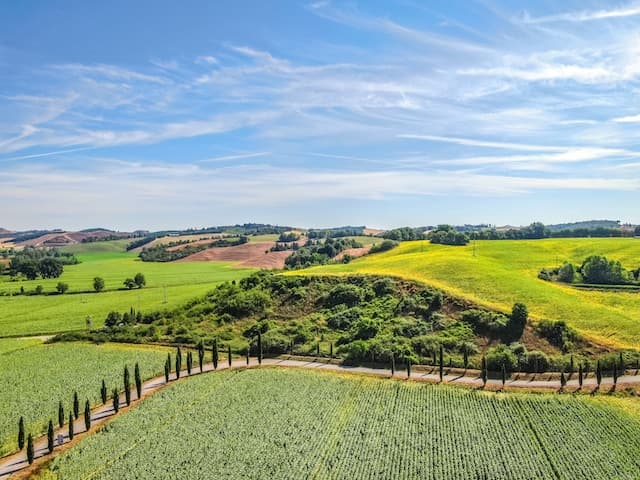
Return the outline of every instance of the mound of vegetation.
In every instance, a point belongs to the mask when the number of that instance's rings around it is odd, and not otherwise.
[[[297,269],[306,268],[315,265],[321,265],[329,262],[339,254],[345,250],[353,248],[361,248],[362,244],[355,240],[350,238],[326,238],[324,241],[311,239],[302,247],[294,249],[294,253],[285,260],[285,267],[289,269]]]
[[[56,249],[47,249],[31,247],[26,247],[22,250],[18,251],[13,251],[9,266],[9,273],[14,276],[21,274],[30,280],[34,280],[40,276],[44,279],[53,278],[58,278],[63,272],[65,265],[73,265],[79,263],[78,259],[71,253],[62,252]]]
[[[640,285],[640,268],[629,271],[625,269],[619,261],[614,260],[610,260],[606,257],[598,255],[592,255],[585,259],[579,267],[575,267],[572,263],[567,262],[555,269],[542,269],[538,276],[541,279],[548,281],[555,281],[569,284],[586,285],[607,285],[614,286],[618,285],[623,286]]]
[[[561,352],[573,352],[579,359],[581,341],[575,332],[562,323],[541,323],[537,329],[527,329],[535,347],[528,351],[523,335],[527,328],[528,312],[524,305],[516,303],[510,315],[475,308],[437,290],[416,283],[385,277],[367,276],[345,277],[312,277],[286,276],[260,271],[240,281],[222,284],[202,298],[195,299],[182,307],[168,312],[142,312],[131,310],[122,315],[115,312],[109,314],[105,328],[88,333],[64,334],[59,339],[84,339],[103,341],[197,345],[201,342],[211,345],[214,339],[230,346],[235,352],[245,353],[249,347],[254,355],[257,351],[257,335],[261,335],[263,351],[268,354],[290,353],[335,355],[353,362],[389,362],[391,358],[410,360],[414,363],[436,364],[442,354],[444,363],[453,366],[481,366],[481,351],[486,354],[489,368],[498,371],[504,366],[507,371],[520,370],[541,372],[551,368],[558,370],[568,368],[569,358]],[[537,350],[546,344],[545,353]]]
[[[458,231],[453,227],[449,225],[439,225],[436,230],[430,232],[428,237],[431,243],[449,245],[459,245],[457,246],[465,245],[470,242],[469,236],[464,233]]]
[[[324,229],[310,229],[307,233],[307,237],[311,239],[318,239],[331,237],[332,238],[337,238],[351,236],[359,236],[364,235],[365,226],[352,227],[354,226],[346,226],[344,227],[340,227]]]
[[[424,228],[400,227],[402,228],[398,228],[386,231],[382,234],[382,238],[397,241],[402,241],[423,240],[426,238],[424,232]]]

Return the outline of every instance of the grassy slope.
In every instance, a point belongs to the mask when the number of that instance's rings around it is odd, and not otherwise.
[[[541,268],[557,266],[564,261],[579,263],[589,255],[598,254],[621,261],[627,268],[637,268],[640,263],[640,241],[636,239],[550,239],[526,241],[477,241],[476,257],[473,256],[473,246],[459,247],[433,245],[428,242],[407,242],[392,251],[356,260],[349,264],[315,267],[302,272],[308,274],[321,274],[362,273],[387,274],[425,282],[457,296],[462,296],[489,307],[508,311],[514,302],[521,301],[527,304],[534,318],[563,319],[593,340],[619,347],[640,348],[640,295],[636,293],[582,291],[558,284],[552,284],[536,278]]]
[[[55,291],[55,285],[60,281],[68,283],[70,287],[66,295],[16,296],[0,296],[0,336],[39,334],[81,329],[85,327],[85,320],[88,315],[92,316],[94,326],[100,325],[109,311],[114,310],[123,311],[131,307],[147,311],[177,306],[195,296],[200,296],[220,282],[242,278],[254,270],[234,268],[231,264],[202,262],[186,263],[163,263],[141,262],[135,254],[110,251],[77,254],[82,263],[66,267],[60,279],[10,282],[6,276],[0,278],[0,292],[17,292],[22,284],[27,292],[33,291],[37,285],[42,285],[46,293]],[[123,279],[133,276],[141,271],[147,279],[147,286],[140,290],[121,290]],[[98,294],[92,292],[93,279],[97,276],[104,277],[106,285],[105,291]],[[103,242],[92,244],[82,244],[83,247],[95,248]],[[165,286],[168,303],[163,303]]]
[[[71,411],[73,391],[78,391],[82,411],[86,398],[93,404],[98,403],[101,381],[105,379],[109,392],[115,387],[121,388],[123,365],[128,364],[133,379],[133,367],[137,361],[140,365],[142,377],[148,378],[160,372],[167,354],[167,349],[136,346],[113,345],[109,344],[99,346],[80,343],[45,345],[34,339],[0,339],[0,384],[4,386],[0,391],[0,455],[16,449],[18,417],[23,415],[27,432],[38,434],[44,432],[49,418],[57,422],[58,402],[62,399],[67,418]]]
[[[187,478],[378,478],[383,479],[436,478],[441,480],[466,478],[519,479],[634,479],[640,467],[636,449],[640,439],[640,421],[604,399],[554,395],[484,393],[461,388],[394,381],[316,371],[263,369],[202,375],[171,385],[112,422],[105,431],[87,438],[52,462],[50,478],[81,479],[151,478],[160,479]]]

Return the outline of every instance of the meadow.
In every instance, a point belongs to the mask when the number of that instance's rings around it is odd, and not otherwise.
[[[0,337],[54,333],[86,328],[86,319],[90,316],[94,327],[101,326],[107,313],[113,310],[122,312],[131,308],[142,311],[161,310],[175,307],[193,298],[204,294],[220,282],[239,279],[249,274],[254,270],[237,268],[231,263],[186,262],[182,263],[157,263],[140,261],[135,253],[122,252],[126,244],[121,241],[81,244],[72,249],[81,262],[76,265],[65,266],[64,273],[57,279],[11,282],[8,276],[0,276]],[[124,290],[123,282],[127,277],[132,278],[138,272],[144,273],[147,284],[143,289]],[[105,280],[105,290],[99,293],[93,292],[93,279],[98,276]],[[38,284],[43,287],[45,295],[16,295],[22,286],[27,293],[33,292]],[[69,286],[68,292],[62,295],[54,293],[57,282],[66,282]]]
[[[56,457],[40,476],[47,479],[190,478],[327,478],[432,479],[487,478],[496,479],[635,479],[640,468],[637,448],[640,443],[640,422],[619,404],[627,400],[535,394],[505,394],[325,372],[267,368],[202,375],[169,386],[108,424],[100,433],[84,438],[73,448]]]
[[[525,302],[533,319],[563,320],[594,341],[614,347],[637,349],[640,345],[640,294],[636,292],[618,292],[578,289],[561,284],[542,281],[536,277],[543,267],[558,267],[567,260],[579,266],[588,255],[604,255],[611,259],[619,260],[627,268],[638,268],[640,264],[640,240],[631,238],[617,238],[597,239],[579,238],[512,241],[480,241],[462,247],[431,244],[427,241],[406,242],[391,251],[355,260],[348,264],[320,266],[292,274],[348,274],[361,273],[391,275],[426,283],[456,296],[463,297],[486,307],[508,312],[515,302]]]
[[[105,380],[109,392],[116,387],[122,389],[123,367],[128,364],[132,377],[135,363],[139,363],[142,377],[149,378],[162,372],[168,349],[108,344],[98,346],[81,343],[44,345],[40,339],[0,339],[0,436],[0,456],[16,449],[19,416],[24,416],[26,431],[36,435],[44,432],[50,418],[57,423],[58,402],[62,400],[67,418],[72,409],[73,392],[77,390],[82,409],[87,398],[93,404],[99,403],[101,381]]]

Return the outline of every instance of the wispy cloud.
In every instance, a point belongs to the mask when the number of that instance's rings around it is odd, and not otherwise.
[[[613,121],[619,123],[636,123],[640,122],[640,114],[636,114],[638,115],[635,115],[619,117],[614,118]]]
[[[588,22],[598,20],[604,20],[631,17],[640,15],[640,4],[635,3],[609,9],[592,10],[572,11],[556,14],[543,16],[533,17],[528,14],[523,15],[523,22],[532,24],[558,22]]]

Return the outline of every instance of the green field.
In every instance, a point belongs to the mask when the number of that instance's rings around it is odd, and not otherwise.
[[[457,388],[314,371],[263,369],[202,375],[170,386],[110,423],[103,431],[81,440],[78,445],[54,460],[42,478],[85,479],[153,478],[158,479],[193,478],[356,479],[589,479],[636,479],[639,469],[640,421],[608,399],[536,394],[497,394]]]
[[[228,263],[197,262],[167,263],[141,262],[135,254],[111,251],[109,245],[117,242],[96,242],[78,245],[82,250],[99,248],[108,250],[77,254],[81,264],[67,266],[59,279],[10,282],[8,276],[0,276],[0,301],[0,336],[43,334],[82,329],[88,316],[92,317],[94,326],[100,326],[110,310],[126,311],[131,307],[143,311],[157,310],[174,307],[196,296],[202,295],[221,282],[241,278],[251,273],[253,269],[239,269]],[[134,276],[139,271],[146,276],[147,286],[141,289],[125,290],[122,284],[125,278]],[[104,278],[106,284],[105,291],[98,293],[93,292],[93,279],[96,275]],[[38,285],[42,285],[46,295],[15,295],[23,286],[26,292],[32,292]],[[69,290],[64,296],[53,293],[59,281],[69,283]]]
[[[99,346],[81,343],[44,345],[40,339],[0,339],[0,426],[0,456],[17,449],[17,429],[19,416],[24,416],[27,433],[39,434],[45,431],[49,418],[57,422],[58,402],[63,401],[67,418],[71,411],[73,392],[77,390],[83,409],[86,398],[93,404],[99,402],[101,381],[105,379],[110,392],[115,386],[120,388],[124,365],[128,363],[133,379],[133,369],[136,362],[140,365],[142,377],[148,378],[162,371],[167,353],[167,349],[106,344]]]
[[[316,267],[306,270],[305,274],[328,274],[361,273],[391,275],[428,283],[453,295],[467,298],[489,308],[508,311],[515,302],[526,302],[533,317],[566,321],[582,333],[596,341],[616,347],[640,348],[640,295],[636,292],[610,292],[581,290],[556,283],[550,283],[538,279],[537,275],[542,268],[558,266],[566,260],[579,265],[589,255],[603,255],[621,262],[627,268],[638,268],[640,264],[640,240],[631,238],[597,239],[579,239],[554,239],[519,241],[478,241],[475,247],[471,244],[463,247],[433,245],[426,241],[406,242],[391,251],[362,258],[347,264]]]

